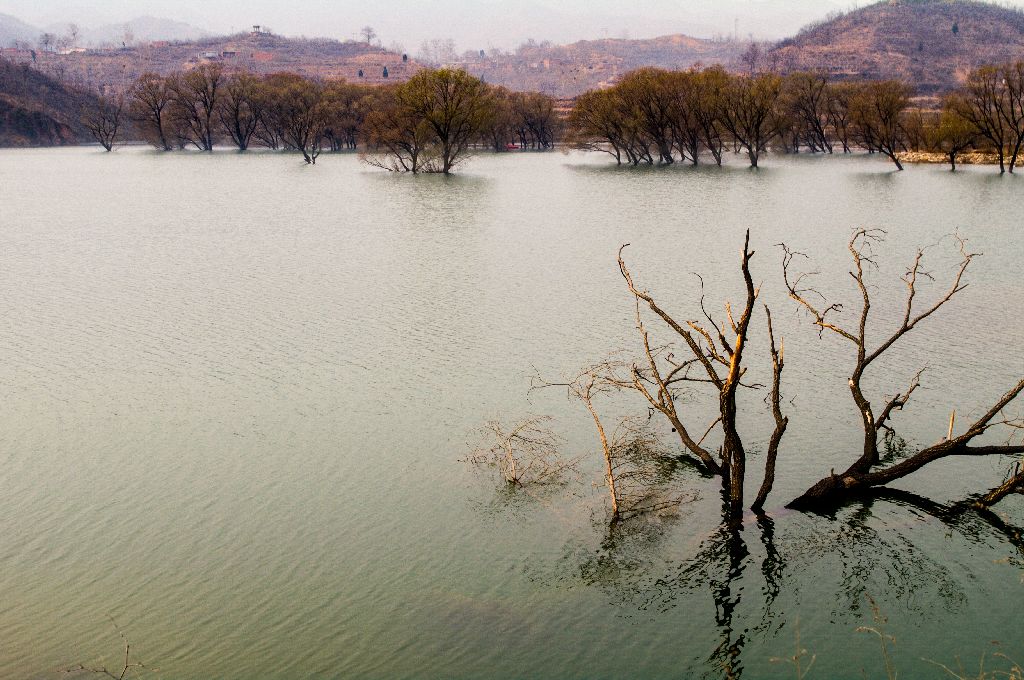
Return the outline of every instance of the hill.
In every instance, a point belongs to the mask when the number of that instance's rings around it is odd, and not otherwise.
[[[261,74],[289,71],[311,77],[340,78],[355,82],[379,83],[405,79],[421,67],[414,61],[403,59],[403,55],[363,42],[322,39],[286,38],[263,31],[188,41],[154,41],[118,47],[67,50],[62,52],[0,49],[0,55],[12,60],[30,63],[37,69],[84,89],[120,88],[129,84],[144,72],[169,73],[188,69],[205,62],[219,62],[229,69],[239,69]]]
[[[1024,11],[973,0],[889,0],[836,16],[803,29],[795,37],[778,43],[770,53],[784,71],[823,69],[840,78],[898,78],[914,84],[922,94],[942,92],[951,89],[963,80],[969,70],[983,64],[1024,58]]]
[[[899,78],[914,84],[922,95],[941,93],[958,85],[972,68],[988,63],[1024,58],[1024,12],[977,0],[888,0],[846,13],[836,13],[777,44],[762,44],[752,51],[748,42],[729,39],[701,39],[678,34],[649,39],[610,39],[581,41],[566,45],[528,42],[511,52],[496,50],[469,51],[460,57],[448,48],[430,57],[435,62],[461,67],[491,83],[519,91],[536,90],[565,99],[613,83],[630,70],[647,66],[675,69],[719,63],[737,71],[750,68],[750,54],[758,54],[759,68],[783,71],[824,70],[839,78]],[[344,79],[355,82],[380,83],[405,80],[423,65],[400,54],[365,42],[280,37],[260,30],[223,37],[209,37],[175,41],[143,39],[147,36],[198,30],[162,20],[139,20],[122,46],[85,49],[0,49],[0,56],[26,63],[64,83],[88,90],[124,87],[145,71],[167,74],[206,62],[221,62],[228,68],[263,73],[293,71],[307,76]],[[11,17],[0,15],[0,48],[5,35],[25,35],[35,30]]]
[[[19,64],[0,58],[0,147],[17,146],[43,146],[80,143],[88,140],[87,132],[78,120],[81,108],[89,103],[90,96],[68,87],[25,64]]]
[[[670,35],[651,39],[608,39],[576,42],[568,45],[558,45],[526,43],[510,54],[496,53],[468,54],[455,64],[490,83],[516,90],[536,90],[560,97],[572,97],[590,89],[606,86],[627,72],[644,66],[653,66],[671,69],[683,69],[699,64],[732,64],[747,45],[735,41],[699,39],[683,35]]]

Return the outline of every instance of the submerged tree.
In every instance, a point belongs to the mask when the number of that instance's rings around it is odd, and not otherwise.
[[[738,145],[746,150],[751,167],[756,168],[761,153],[767,150],[768,144],[778,133],[776,109],[781,92],[782,79],[773,74],[763,74],[755,76],[732,79],[725,91],[725,101],[722,111],[722,122]]]
[[[578,461],[574,459],[563,459],[559,450],[562,441],[549,427],[550,417],[531,417],[509,425],[496,421],[490,421],[479,431],[486,443],[470,455],[468,461],[476,465],[486,465],[497,469],[505,483],[514,487],[542,486],[561,483],[567,473],[575,470]]]
[[[92,136],[107,152],[111,151],[124,122],[124,96],[119,95],[100,95],[91,106],[87,107],[82,117],[82,122]]]
[[[899,171],[904,170],[898,154],[906,149],[906,134],[903,119],[903,115],[909,104],[912,91],[909,86],[898,81],[871,81],[860,85],[849,104],[849,115],[853,135],[864,148],[884,154],[894,163]]]
[[[322,150],[322,144],[327,124],[327,111],[324,99],[324,89],[321,84],[291,73],[278,73],[268,79],[265,86],[268,92],[264,110],[269,125],[275,129],[288,147],[301,153],[306,164],[315,164]]]
[[[227,81],[217,105],[217,114],[223,130],[240,152],[247,150],[263,116],[262,105],[265,99],[260,96],[260,82],[255,76],[245,73],[232,75]]]
[[[616,90],[597,90],[584,93],[579,96],[570,114],[569,120],[572,133],[570,140],[575,148],[609,153],[621,165],[624,158],[635,165],[641,157],[633,148],[634,135],[627,120],[620,113],[620,100]]]
[[[363,129],[368,113],[375,108],[379,101],[375,94],[379,88],[336,81],[325,84],[324,104],[327,118],[325,135],[330,144],[332,151],[355,150],[364,139]]]
[[[680,441],[683,459],[721,482],[726,520],[739,523],[744,508],[747,450],[738,426],[738,391],[765,388],[746,377],[745,352],[751,340],[751,324],[760,290],[753,283],[748,233],[741,255],[741,269],[746,290],[743,307],[735,310],[726,302],[724,320],[718,321],[707,311],[701,294],[700,310],[706,321],[678,321],[648,292],[638,287],[620,249],[619,269],[635,302],[635,323],[642,350],[640,361],[604,361],[564,384],[589,410],[601,440],[614,517],[622,515],[622,485],[616,473],[616,447],[593,403],[598,394],[632,390],[643,396],[651,414],[662,414]],[[855,325],[847,327],[833,320],[843,305],[817,302],[826,298],[809,285],[809,275],[795,272],[794,262],[801,254],[783,246],[783,280],[790,298],[810,315],[821,336],[834,335],[851,344],[855,353],[848,385],[864,432],[857,456],[845,471],[827,475],[790,504],[790,508],[813,509],[834,506],[862,497],[946,457],[1014,456],[1024,453],[1024,444],[1012,436],[1024,432],[1024,419],[1003,413],[1024,391],[1024,378],[1017,382],[983,413],[958,432],[953,414],[943,440],[912,453],[881,454],[894,431],[892,422],[921,385],[922,370],[911,379],[907,387],[886,398],[879,408],[873,402],[863,381],[872,368],[907,336],[956,297],[965,288],[964,276],[977,255],[967,249],[965,240],[955,237],[959,262],[945,292],[922,309],[920,282],[934,278],[925,267],[925,250],[919,250],[902,278],[907,292],[899,325],[877,343],[869,342],[872,307],[868,271],[876,266],[875,255],[884,233],[864,229],[856,231],[847,246],[854,264],[850,273],[862,301]],[[750,508],[760,512],[773,488],[781,443],[790,421],[782,410],[782,379],[785,363],[783,344],[776,341],[770,310],[765,306],[765,338],[771,362],[771,385],[765,400],[776,426],[767,441],[763,481]],[[1024,474],[1018,461],[998,487],[978,495],[971,503],[987,508],[1011,494],[1024,493]],[[642,310],[649,310],[671,333],[677,343],[653,343]],[[701,389],[713,395],[718,411],[698,427],[694,416],[702,409],[691,399]],[[998,428],[1009,428],[1010,436],[999,443],[979,442]],[[713,432],[716,446],[706,443]]]
[[[961,117],[969,122],[978,136],[986,141],[997,156],[1001,174],[1006,172],[1005,154],[1009,136],[1000,111],[1005,95],[1005,86],[998,68],[994,66],[983,66],[971,72],[962,91],[951,100],[951,106]]]
[[[794,274],[793,263],[796,253],[786,248],[783,265],[784,279],[790,297],[809,313],[814,323],[822,332],[837,336],[853,346],[855,355],[849,386],[863,429],[863,442],[860,453],[848,469],[840,474],[832,473],[814,485],[792,503],[792,507],[813,507],[818,505],[840,503],[869,489],[896,481],[939,459],[951,456],[1002,456],[1024,453],[1024,444],[974,445],[973,441],[1000,425],[1021,426],[1022,421],[1003,417],[1002,411],[1024,391],[1024,378],[1011,388],[982,415],[974,420],[962,434],[956,435],[952,416],[946,437],[937,444],[925,448],[891,465],[883,465],[879,451],[880,434],[891,429],[891,418],[905,407],[920,384],[921,371],[916,374],[906,389],[889,398],[877,414],[862,385],[864,375],[873,364],[908,334],[952,300],[966,285],[963,281],[966,271],[978,254],[968,251],[964,239],[956,238],[960,262],[946,292],[924,310],[917,307],[920,280],[932,277],[924,267],[925,250],[918,250],[903,279],[907,291],[902,319],[897,328],[876,345],[869,345],[868,332],[872,303],[865,271],[875,265],[874,252],[884,236],[884,231],[862,229],[855,232],[848,245],[853,263],[851,274],[861,297],[860,313],[855,327],[844,327],[829,320],[828,315],[843,308],[838,303],[824,306],[811,300],[824,298],[807,283],[807,274]]]
[[[408,81],[396,86],[390,95],[380,101],[381,106],[367,120],[368,136],[380,155],[366,155],[367,162],[376,166],[396,171],[449,173],[468,157],[470,146],[484,135],[495,115],[494,97],[486,84],[462,70],[445,68],[419,72]]]
[[[364,130],[370,151],[361,155],[365,163],[391,171],[417,173],[434,168],[432,136],[425,122],[416,113],[405,89],[391,88],[379,94],[375,100],[377,106],[365,117]]]
[[[216,113],[221,92],[226,80],[223,67],[219,64],[212,63],[201,65],[192,70],[174,77],[168,82],[173,98],[172,114],[178,124],[184,141],[203,151],[212,151],[215,141]]]
[[[743,360],[759,289],[755,288],[749,266],[754,252],[749,250],[749,231],[742,250],[741,269],[745,286],[745,302],[738,316],[734,314],[731,304],[725,303],[725,321],[717,322],[706,310],[701,299],[701,309],[708,323],[692,320],[680,323],[661,307],[651,294],[637,287],[620,251],[618,262],[621,273],[636,302],[636,327],[641,339],[645,362],[631,366],[632,387],[645,397],[651,408],[666,417],[689,455],[708,472],[721,478],[729,516],[736,520],[742,515],[746,469],[746,451],[737,426],[737,394],[746,371]],[[771,491],[778,448],[788,423],[780,408],[780,388],[783,369],[782,350],[776,347],[769,308],[765,305],[771,355],[773,359],[772,404],[776,424],[768,453],[769,467],[754,507],[760,508]],[[706,428],[704,436],[696,438],[684,421],[678,387],[684,384],[705,386],[717,395],[718,417]],[[685,345],[692,358],[678,361],[671,353],[653,348],[648,331],[640,313],[641,306],[647,307],[668,326]],[[721,427],[721,444],[716,455],[702,443],[715,427]]]
[[[131,644],[126,636],[112,619],[110,619],[112,624],[119,635],[124,646],[123,659],[118,661],[121,667],[91,666],[80,664],[63,670],[64,674],[86,674],[106,677],[115,680],[124,680],[129,677],[136,677],[141,674],[148,673],[156,674],[160,669],[152,668],[139,660],[132,661]]]
[[[785,113],[796,123],[797,137],[814,152],[833,153],[833,147],[829,132],[833,108],[831,97],[832,91],[826,74],[819,72],[801,72],[792,74],[784,80],[782,96]]]
[[[438,164],[436,170],[444,174],[449,174],[457,164],[465,160],[470,145],[488,125],[494,114],[494,106],[490,92],[482,81],[461,70],[445,68],[434,71],[422,71],[401,86],[408,94],[408,102],[415,116],[423,121],[431,134],[431,143],[435,146]]]
[[[956,161],[960,154],[974,145],[977,139],[977,134],[970,122],[961,115],[951,100],[947,99],[940,117],[933,127],[927,131],[928,141],[929,146],[945,154],[949,160],[952,172],[956,170]]]
[[[145,73],[136,80],[129,93],[130,102],[129,109],[136,126],[146,140],[158,149],[166,151],[172,150],[173,132],[170,111],[173,94],[166,79],[156,73]]]
[[[684,496],[673,485],[671,459],[645,421],[633,418],[621,419],[611,432],[607,429],[596,402],[600,397],[618,392],[629,386],[629,381],[621,375],[629,368],[622,362],[612,358],[584,369],[565,382],[552,383],[535,376],[532,388],[564,387],[569,397],[583,404],[593,421],[601,447],[605,485],[609,495],[612,522],[648,514],[662,513],[673,510],[681,504]]]

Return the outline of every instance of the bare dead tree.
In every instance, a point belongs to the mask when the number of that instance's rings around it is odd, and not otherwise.
[[[560,453],[561,439],[548,427],[549,417],[531,417],[507,426],[499,421],[489,421],[479,430],[488,443],[475,451],[466,459],[473,464],[493,466],[499,471],[505,483],[517,487],[553,484],[561,482],[567,473],[576,469],[578,459],[563,459]]]
[[[531,390],[535,389],[555,387],[564,387],[570,397],[577,399],[583,404],[592,418],[601,444],[604,463],[605,480],[610,498],[613,522],[621,516],[620,495],[616,482],[613,445],[599,413],[593,402],[600,395],[612,393],[621,389],[621,381],[615,377],[621,369],[621,362],[609,359],[592,366],[585,368],[569,380],[559,383],[549,382],[538,376],[533,378]]]
[[[800,254],[783,245],[783,275],[790,297],[809,313],[821,336],[827,331],[851,343],[855,349],[855,363],[848,382],[853,399],[860,415],[864,435],[861,454],[844,473],[833,473],[818,482],[792,503],[790,507],[805,508],[841,502],[874,487],[884,485],[913,473],[931,462],[950,456],[1012,455],[1024,452],[1024,445],[972,445],[973,441],[997,425],[1020,425],[1020,421],[1002,417],[1001,413],[1024,389],[1024,378],[1008,391],[983,415],[974,421],[962,435],[954,436],[952,418],[947,436],[937,444],[925,448],[893,465],[882,467],[879,454],[879,433],[890,428],[889,423],[895,412],[903,409],[920,383],[921,372],[917,373],[906,390],[889,397],[877,417],[862,387],[863,375],[876,361],[921,323],[933,315],[965,288],[964,275],[971,263],[980,254],[968,252],[964,238],[953,236],[961,258],[947,291],[924,310],[916,309],[919,281],[932,276],[922,267],[926,251],[919,249],[903,278],[907,291],[902,320],[897,328],[877,346],[868,348],[867,331],[872,305],[864,270],[876,266],[874,250],[884,237],[883,231],[858,229],[847,244],[853,261],[852,275],[862,300],[856,328],[849,329],[829,319],[830,314],[841,311],[843,305],[811,302],[825,297],[808,285],[809,274],[794,274],[793,262]],[[998,488],[990,494],[997,500],[1011,491],[1000,496]]]
[[[673,469],[668,463],[671,458],[651,429],[647,418],[626,418],[621,420],[612,436],[608,458],[611,466],[611,477],[614,481],[617,497],[618,519],[625,519],[641,515],[670,513],[676,510],[687,497],[673,485]]]
[[[124,97],[119,94],[111,96],[99,95],[94,104],[83,111],[82,122],[93,138],[108,152],[112,151],[113,146],[122,127],[124,119]]]
[[[976,506],[982,508],[989,508],[1008,496],[1012,494],[1024,494],[1024,472],[1020,462],[1017,462],[1003,483],[999,486],[980,497],[975,502]]]
[[[569,397],[580,401],[591,416],[600,442],[604,467],[605,484],[609,494],[612,522],[648,514],[657,514],[675,510],[684,499],[684,495],[675,488],[672,481],[672,458],[668,455],[655,434],[650,429],[645,419],[626,418],[619,421],[610,433],[594,401],[599,398],[633,388],[630,380],[622,376],[628,369],[627,363],[614,357],[585,368],[565,382],[549,382],[538,376],[534,377],[531,389],[558,387],[565,388]]]
[[[632,386],[644,396],[652,408],[667,417],[683,446],[699,465],[714,475],[720,476],[728,499],[729,515],[736,520],[742,515],[746,460],[746,452],[736,424],[737,412],[736,396],[746,369],[743,365],[743,355],[748,339],[749,328],[759,290],[754,285],[749,265],[754,253],[750,250],[748,230],[742,252],[741,265],[745,286],[745,303],[737,321],[730,303],[725,303],[725,313],[728,324],[716,322],[704,307],[702,298],[701,307],[709,326],[693,319],[680,324],[657,303],[651,294],[637,288],[622,256],[625,245],[620,250],[618,260],[621,273],[636,301],[636,324],[644,350],[646,367],[634,365],[631,369]],[[697,441],[682,419],[676,386],[684,383],[710,386],[718,393],[718,416]],[[677,362],[671,354],[653,350],[640,311],[645,305],[668,325],[690,350],[692,359]],[[777,424],[769,454],[770,465],[756,505],[760,508],[771,489],[774,478],[774,463],[787,421],[782,417],[779,392],[783,365],[781,352],[775,349],[774,335],[770,333],[774,369],[772,399]],[[722,442],[717,457],[701,443],[716,426],[722,427]],[[732,340],[725,336],[731,330]]]
[[[781,380],[784,367],[784,343],[776,346],[770,309],[765,305],[768,332],[773,369],[772,387],[769,397],[772,413],[776,425],[770,439],[767,451],[764,478],[756,498],[751,507],[754,511],[761,511],[773,487],[779,446],[788,426],[789,418],[783,415],[781,408]]]

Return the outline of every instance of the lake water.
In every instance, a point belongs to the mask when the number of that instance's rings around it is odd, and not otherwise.
[[[367,168],[353,156],[324,156],[314,168],[291,156],[266,153],[158,154],[144,149],[0,151],[0,678],[51,678],[77,663],[117,665],[121,647],[114,620],[138,657],[169,678],[649,678],[708,677],[792,678],[796,636],[816,661],[809,678],[885,677],[878,638],[855,629],[874,624],[869,595],[884,615],[895,661],[904,677],[940,677],[929,661],[972,664],[997,650],[1024,659],[1022,545],[981,517],[943,518],[943,505],[999,483],[1009,460],[941,461],[897,485],[936,503],[899,495],[854,505],[826,518],[785,511],[783,505],[832,468],[846,467],[861,444],[846,382],[852,355],[834,336],[819,340],[808,319],[782,294],[780,241],[807,252],[820,288],[854,305],[845,245],[854,226],[888,230],[874,282],[880,330],[893,322],[904,290],[898,278],[915,250],[959,229],[983,255],[969,273],[970,287],[874,370],[869,382],[876,404],[928,365],[924,386],[896,424],[912,446],[943,437],[952,408],[964,419],[986,407],[1024,374],[1021,217],[1022,177],[1000,177],[990,168],[913,167],[897,175],[878,158],[770,158],[754,173],[735,157],[726,168],[617,169],[596,156],[549,154],[480,156],[452,178],[397,176]],[[672,519],[628,523],[609,534],[597,442],[586,412],[557,391],[527,393],[533,371],[554,380],[615,350],[637,351],[632,304],[614,260],[623,242],[636,279],[683,319],[699,316],[697,271],[704,276],[709,307],[742,294],[737,255],[748,227],[756,251],[752,267],[787,345],[786,410],[791,419],[767,522],[748,517],[741,533],[721,531],[717,484],[681,470],[683,486],[697,496]],[[461,463],[486,419],[513,421],[529,414],[550,414],[569,455],[585,456],[580,480],[537,498],[500,495],[494,477]],[[740,425],[751,453],[749,494],[756,489],[771,421],[759,393],[746,395]],[[939,283],[954,263],[947,238],[929,253]],[[1015,496],[996,507],[1008,525],[1024,526],[1024,499]],[[615,400],[601,408],[645,415],[642,402]],[[751,355],[752,371],[766,366],[762,346]],[[754,343],[763,345],[763,318],[757,317]],[[695,396],[696,423],[709,405]]]

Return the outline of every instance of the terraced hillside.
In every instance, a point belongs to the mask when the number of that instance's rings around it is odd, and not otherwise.
[[[935,93],[950,89],[962,81],[969,70],[982,64],[1024,59],[1024,11],[972,0],[887,0],[807,27],[796,36],[778,44],[771,53],[784,70],[823,69],[838,77],[879,78],[898,78],[914,84],[921,93]]]
[[[471,73],[493,84],[502,85],[511,89],[539,91],[558,97],[572,97],[590,89],[607,86],[629,71],[646,66],[653,66],[670,69],[683,69],[699,64],[733,64],[747,45],[741,42],[698,39],[684,35],[670,35],[656,38],[639,40],[609,39],[576,42],[568,45],[523,45],[511,54],[467,56],[459,65]]]
[[[32,64],[35,68],[56,78],[89,89],[123,87],[148,70],[164,75],[176,71],[185,70],[204,62],[221,62],[226,67],[261,73],[288,71],[310,76],[373,83],[406,79],[421,67],[412,60],[403,59],[403,55],[360,42],[323,39],[295,39],[264,33],[247,33],[190,42],[172,42],[160,41],[119,48],[81,50],[64,53],[5,49],[2,57]]]

